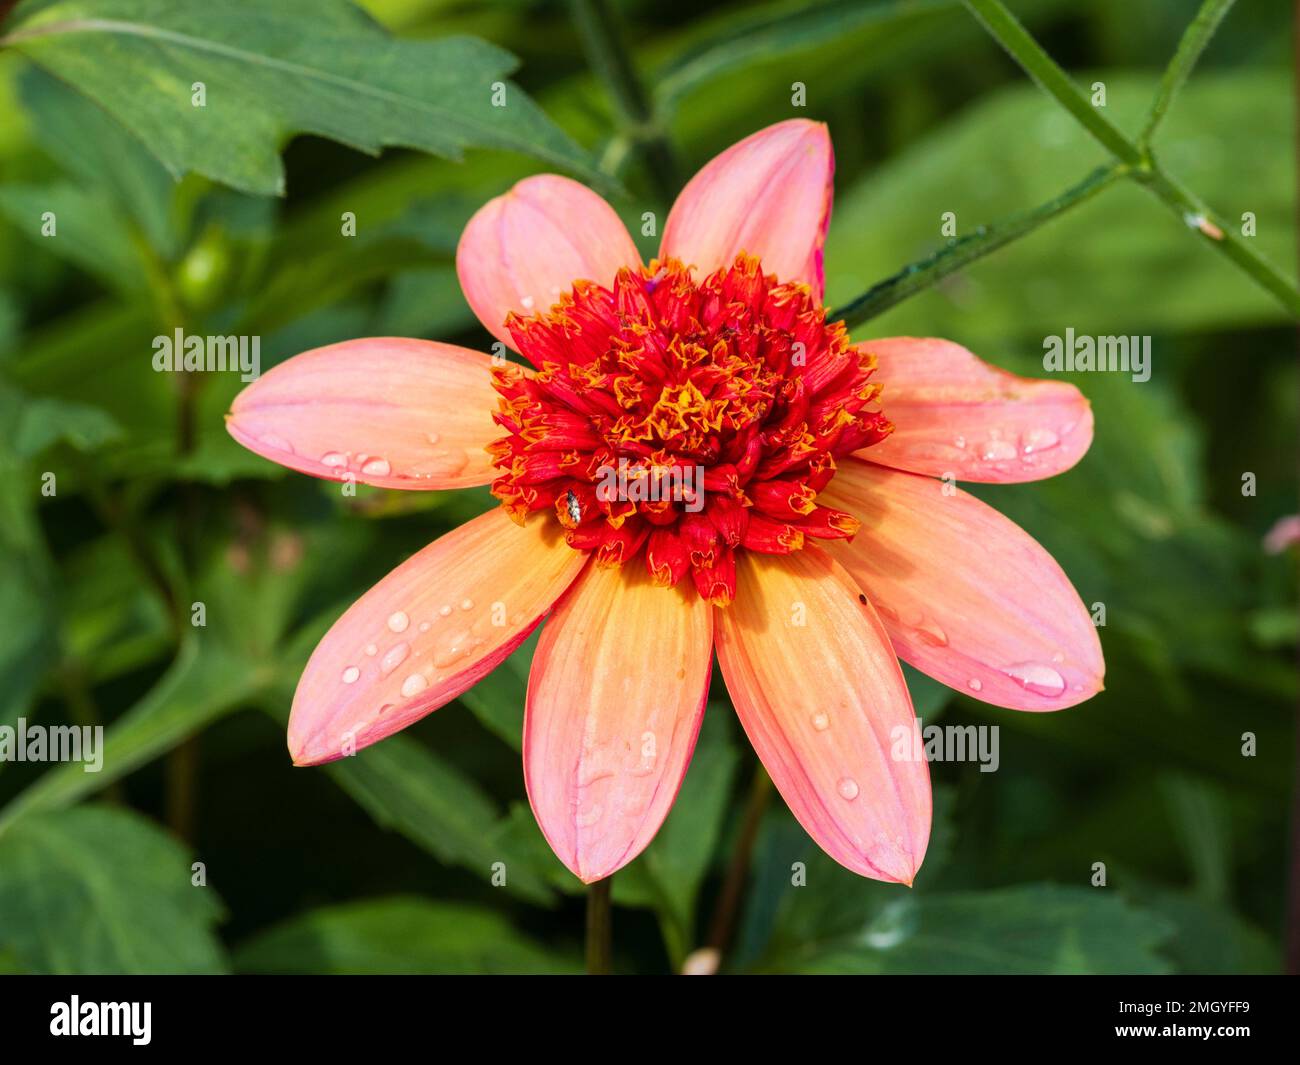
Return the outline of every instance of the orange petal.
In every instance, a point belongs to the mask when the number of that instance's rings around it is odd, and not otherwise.
[[[872,382],[884,385],[880,403],[896,430],[882,442],[856,453],[865,460],[912,472],[973,482],[1007,483],[1034,481],[1059,474],[1078,463],[1092,442],[1093,420],[1089,403],[1076,387],[1066,382],[1023,378],[993,367],[959,345],[945,340],[899,337],[866,342],[855,346],[879,358]]]
[[[330,480],[352,480],[381,487],[411,489],[449,489],[486,484],[495,474],[485,447],[503,433],[491,420],[499,398],[491,384],[491,361],[486,355],[453,345],[406,338],[368,338],[334,344],[297,355],[271,369],[236,396],[226,427],[237,441],[254,452],[291,469]]]
[[[591,566],[583,573],[543,629],[531,670],[525,719],[524,756],[526,789],[536,818],[553,850],[573,873],[587,883],[604,878],[631,861],[648,845],[668,813],[687,769],[704,712],[712,660],[712,610],[692,589],[656,587],[642,565],[615,569]]]
[[[289,748],[296,765],[329,762],[391,735],[458,696],[487,674],[519,645],[581,570],[588,556],[565,545],[552,522],[534,521],[521,529],[498,507],[439,538],[382,579],[335,623],[313,652],[295,693],[288,731]]]
[[[509,192],[488,202],[471,218],[458,244],[456,264],[461,286],[468,303],[484,326],[510,349],[516,347],[504,324],[511,311],[524,315],[547,312],[581,278],[610,287],[620,267],[640,268],[641,258],[627,230],[613,208],[596,193],[571,179],[549,174],[531,177],[517,183]]]
[[[992,508],[967,493],[929,478],[846,460],[821,496],[831,505],[844,508],[864,523],[853,543],[836,542],[828,548],[854,578],[877,609],[899,656],[920,670],[967,695],[1001,706],[1025,710],[1056,710],[1079,703],[1101,690],[1104,666],[1099,639],[1087,609],[1055,560],[1023,530]]]
[[[829,855],[852,871],[876,879],[910,884],[925,854],[930,830],[931,800],[928,766],[923,758],[910,757],[919,744],[919,731],[902,674],[883,627],[845,570],[819,550],[810,547],[789,555],[738,554],[736,602],[715,612],[718,660],[742,724],[761,760],[798,821]]]
[[[697,268],[697,277],[731,264],[741,251],[760,257],[765,273],[775,273],[781,282],[800,281],[810,285],[820,300],[824,292],[823,247],[831,213],[834,155],[826,125],[794,118],[768,127],[729,147],[698,172],[681,192],[665,224],[660,257],[674,257]]]

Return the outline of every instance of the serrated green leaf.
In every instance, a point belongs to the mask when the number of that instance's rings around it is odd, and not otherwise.
[[[443,862],[461,865],[488,882],[498,872],[505,873],[504,889],[536,903],[548,903],[554,897],[526,854],[504,837],[506,825],[492,801],[474,780],[409,737],[398,735],[330,765],[328,771],[379,824],[402,833]]]
[[[150,973],[181,974],[222,972],[226,966],[212,928],[223,909],[212,887],[192,885],[191,858],[181,846],[138,815],[111,808],[91,806],[33,816],[0,836],[0,942],[10,949],[28,971],[42,973]]]
[[[456,160],[466,147],[487,147],[519,152],[599,181],[586,155],[507,77],[517,65],[512,56],[484,41],[464,36],[422,41],[395,39],[347,0],[150,0],[38,0],[18,8],[7,25],[7,43],[99,104],[139,138],[175,177],[193,171],[247,192],[283,194],[285,177],[278,152],[287,138],[301,132],[327,137],[372,154],[390,146],[411,147]],[[505,106],[493,106],[494,86],[504,91]],[[198,91],[204,94],[202,107],[193,102]]]

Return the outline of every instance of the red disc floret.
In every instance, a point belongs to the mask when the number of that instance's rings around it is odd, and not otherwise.
[[[595,552],[598,565],[621,565],[642,554],[653,581],[672,587],[689,572],[700,595],[721,606],[735,598],[735,552],[787,553],[801,548],[808,538],[852,538],[860,524],[852,515],[817,503],[817,495],[835,474],[836,459],[880,441],[894,428],[877,407],[880,386],[869,382],[875,358],[852,348],[842,322],[826,323],[826,313],[807,286],[764,275],[758,259],[741,254],[732,265],[695,282],[691,269],[672,259],[619,272],[611,288],[580,280],[549,312],[506,321],[517,348],[538,368],[534,373],[510,363],[494,369],[494,385],[502,397],[494,419],[507,433],[490,448],[500,472],[491,490],[520,524],[533,510],[552,509],[573,548]]]

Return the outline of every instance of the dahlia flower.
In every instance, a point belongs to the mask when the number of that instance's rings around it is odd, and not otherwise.
[[[896,338],[855,343],[824,308],[823,245],[831,213],[833,154],[826,126],[796,119],[761,130],[712,159],[685,187],[664,224],[659,258],[645,266],[617,213],[592,190],[558,175],[531,176],[476,212],[457,247],[457,271],[467,301],[487,330],[531,365],[419,339],[365,338],[309,351],[278,365],[240,393],[227,420],[234,438],[262,456],[311,476],[414,491],[489,485],[500,505],[430,543],[369,590],[332,626],[312,655],[294,697],[287,742],[296,765],[322,764],[389,736],[457,697],[505,659],[545,619],[528,680],[523,742],[524,781],[538,824],[556,854],[583,882],[603,879],[639,855],[660,827],[684,778],[704,713],[715,654],[744,731],[794,816],[832,858],[863,876],[910,885],[927,849],[932,809],[926,761],[892,755],[918,728],[898,658],[970,697],[1017,710],[1054,711],[1085,700],[1102,688],[1103,658],[1092,620],[1061,568],[1031,537],[954,482],[1022,482],[1053,476],[1076,464],[1092,440],[1091,408],[1073,385],[1014,377],[947,340]],[[625,473],[622,491],[601,491],[612,468]]]

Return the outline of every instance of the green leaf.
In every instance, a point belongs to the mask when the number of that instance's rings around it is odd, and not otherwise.
[[[0,185],[0,209],[19,230],[42,248],[60,256],[91,273],[112,287],[127,291],[143,290],[145,280],[130,232],[118,216],[112,200],[101,193],[86,190],[69,183],[39,185]],[[47,215],[52,215],[53,234],[44,233]]]
[[[41,145],[85,189],[101,192],[123,208],[151,246],[166,258],[176,251],[177,235],[170,216],[173,184],[169,174],[135,137],[94,103],[39,68],[28,67],[19,81],[19,97],[30,118],[32,131]]]
[[[0,841],[15,830],[35,813],[65,808],[88,794],[94,793],[161,755],[213,721],[248,701],[269,678],[249,671],[246,663],[196,639],[186,640],[169,670],[141,701],[104,731],[101,771],[87,772],[81,763],[65,763],[45,773],[0,811]]]
[[[780,968],[803,973],[955,974],[978,975],[1031,974],[1119,974],[1168,972],[1170,967],[1155,951],[1172,931],[1168,921],[1130,905],[1104,889],[1067,888],[1051,885],[1030,886],[928,897],[917,895],[898,897],[854,933],[832,941],[806,944],[781,961]]]
[[[192,886],[191,858],[181,846],[141,817],[120,810],[93,806],[33,816],[0,837],[0,941],[31,972],[65,974],[126,973],[213,973],[225,970],[224,959],[211,927],[223,912],[213,888]]]
[[[398,831],[445,863],[461,865],[489,883],[496,872],[505,872],[505,889],[536,903],[549,903],[554,896],[524,849],[514,846],[506,836],[508,825],[486,793],[471,778],[409,737],[399,735],[329,765],[329,772],[379,824]]]
[[[237,970],[248,973],[367,974],[508,974],[575,973],[582,969],[571,952],[553,953],[514,929],[503,915],[479,906],[406,897],[394,897],[315,909],[262,933],[238,949],[235,960]]]
[[[866,26],[881,24],[894,33],[928,22],[944,9],[957,7],[955,0],[831,0],[819,3],[781,1],[738,14],[730,9],[716,30],[698,39],[659,70],[655,79],[655,101],[664,108],[676,107],[691,92],[717,78],[733,73],[736,69],[768,59],[779,59],[840,40]]]
[[[456,160],[468,146],[513,150],[599,181],[587,157],[518,87],[504,80],[518,65],[508,53],[473,37],[397,40],[346,0],[135,0],[39,0],[16,10],[4,41],[99,104],[145,144],[175,177],[193,171],[250,193],[283,194],[285,178],[278,150],[293,133],[316,134],[373,154],[387,146],[411,147]],[[492,106],[496,85],[504,86],[505,106]],[[206,97],[203,107],[192,103],[199,82]]]

